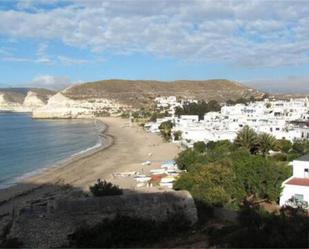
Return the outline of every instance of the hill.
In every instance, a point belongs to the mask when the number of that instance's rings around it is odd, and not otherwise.
[[[185,98],[191,98],[208,100],[216,100],[220,102],[230,99],[234,100],[241,97],[248,98],[252,96],[257,97],[262,95],[262,93],[233,81],[219,79],[200,81],[195,81],[183,80],[167,82],[162,81],[128,80],[122,80],[115,79],[111,80],[104,80],[77,85],[67,89],[63,92],[66,96],[75,99],[102,98],[106,98],[113,99],[121,103],[136,106],[142,106],[147,104],[157,96],[175,96]]]

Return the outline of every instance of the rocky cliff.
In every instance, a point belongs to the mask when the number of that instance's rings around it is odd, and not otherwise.
[[[53,96],[48,100],[47,104],[39,108],[34,109],[32,113],[33,118],[90,118],[105,112],[112,113],[116,113],[129,107],[119,104],[112,100],[103,98],[95,99],[82,99],[82,100],[67,98],[63,93],[59,92]]]
[[[48,98],[55,92],[43,89],[19,88],[7,88],[5,89],[0,89],[0,111],[23,112],[31,112],[36,108],[44,106],[47,102]]]

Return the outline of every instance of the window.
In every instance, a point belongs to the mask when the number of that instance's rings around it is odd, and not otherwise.
[[[304,171],[304,176],[305,178],[309,178],[309,168],[305,168]]]
[[[295,194],[294,197],[297,201],[303,201],[304,199],[304,195],[300,194]]]

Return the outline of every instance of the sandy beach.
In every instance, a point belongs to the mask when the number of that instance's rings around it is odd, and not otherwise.
[[[43,199],[55,198],[58,195],[64,195],[73,189],[80,191],[87,192],[89,188],[98,178],[113,182],[127,191],[141,191],[136,189],[136,182],[131,178],[114,176],[121,172],[134,171],[141,173],[147,173],[150,169],[159,168],[162,161],[172,159],[177,155],[180,149],[174,144],[164,142],[159,135],[148,133],[141,128],[134,124],[130,126],[127,119],[109,117],[99,119],[108,126],[104,134],[108,147],[100,150],[89,155],[84,155],[79,158],[75,158],[58,167],[52,167],[37,175],[27,178],[15,185],[5,190],[0,190],[0,215],[10,211],[14,207],[24,206],[26,204],[37,202]],[[153,163],[148,166],[141,163],[149,159]]]

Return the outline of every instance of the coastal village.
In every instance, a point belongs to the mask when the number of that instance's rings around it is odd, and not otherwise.
[[[100,217],[110,217],[115,214],[125,214],[131,217],[145,219],[167,220],[170,215],[183,215],[194,224],[198,222],[198,211],[195,201],[202,193],[198,181],[203,179],[198,170],[193,170],[189,167],[196,164],[195,160],[205,163],[203,157],[207,155],[208,149],[212,154],[210,145],[233,145],[245,128],[258,136],[266,134],[281,142],[292,145],[309,140],[309,98],[296,98],[285,100],[267,98],[225,102],[205,101],[192,98],[172,96],[160,96],[153,99],[148,109],[129,106],[112,99],[97,98],[87,99],[74,99],[67,97],[64,90],[51,96],[45,103],[34,93],[29,92],[22,104],[11,104],[3,96],[0,108],[4,111],[31,112],[34,119],[88,119],[105,122],[112,129],[116,126],[116,134],[123,133],[113,146],[113,137],[110,141],[111,148],[94,158],[87,161],[87,157],[67,168],[59,169],[59,175],[46,172],[46,182],[64,177],[69,183],[74,181],[73,191],[71,184],[60,184],[56,181],[61,194],[52,191],[28,201],[28,206],[22,208],[10,230],[10,236],[26,242],[28,246],[40,246],[45,245],[57,247],[69,242],[68,237],[76,227],[76,224],[95,224]],[[279,210],[280,206],[309,209],[309,159],[307,154],[290,159],[284,159],[279,171],[269,178],[280,177],[280,198],[276,201],[268,202],[269,208]],[[94,185],[112,184],[123,189],[125,194],[113,197],[94,198],[74,188],[78,186],[87,192],[89,188],[89,178],[93,182],[102,176],[104,183],[100,180]],[[251,155],[250,148],[244,155],[245,160],[257,160],[266,165],[255,165],[266,167],[272,158],[281,157],[281,152],[270,147],[263,152],[255,152]],[[235,211],[231,211],[214,202],[215,218],[230,222],[236,222]],[[217,157],[209,166],[215,172],[213,177],[225,172],[220,164],[214,165],[219,158],[228,156],[232,151],[219,150]],[[196,185],[188,184],[189,189],[181,187],[187,176],[198,174]],[[125,137],[126,132],[132,136],[139,136],[139,145],[128,144]],[[207,110],[194,114],[190,114],[190,106],[207,106]],[[122,162],[113,160],[113,155],[118,153],[125,157],[130,157],[121,168]],[[179,158],[187,153],[192,153],[193,157],[184,165]],[[127,146],[134,147],[138,156],[127,155]],[[50,231],[57,234],[46,241],[36,239],[38,235],[44,238],[49,236]],[[218,175],[218,183],[232,176],[228,175]],[[83,166],[89,164],[96,165],[92,172]],[[291,174],[279,172],[288,166]],[[77,169],[80,173],[77,178],[72,172]],[[9,200],[3,200],[4,206],[9,205]],[[33,236],[29,238],[28,230],[33,231]],[[39,225],[44,223],[46,229],[42,230]],[[36,176],[40,183],[44,177]],[[273,161],[276,171],[278,162]],[[105,171],[103,164],[110,165]],[[214,190],[214,200],[217,194]],[[139,213],[135,210],[145,210]],[[32,181],[35,177],[24,182]],[[108,134],[103,137],[109,139]],[[6,226],[9,221],[3,222]],[[32,195],[32,190],[27,190]],[[51,224],[48,220],[54,220]]]
[[[273,100],[265,99],[262,101],[251,102],[247,104],[223,105],[219,112],[207,112],[201,120],[198,115],[175,115],[176,108],[189,103],[197,103],[197,100],[177,100],[176,96],[170,96],[168,97],[159,97],[155,99],[157,108],[159,110],[167,111],[171,116],[158,119],[153,122],[146,123],[145,128],[150,132],[159,133],[161,124],[168,121],[172,122],[173,126],[171,130],[171,141],[185,148],[192,147],[194,143],[202,141],[206,143],[213,141],[228,140],[232,142],[236,139],[238,133],[243,127],[248,126],[253,129],[258,133],[267,133],[278,139],[293,141],[309,139],[309,98],[302,98],[286,100]],[[304,202],[308,207],[309,199],[309,157],[307,155],[293,161],[293,175],[283,183],[283,190],[280,202],[281,206],[294,204],[289,202],[292,198],[297,201]],[[273,150],[271,153],[277,153]]]
[[[184,97],[180,98],[173,96],[162,96],[154,98],[155,112],[162,115],[151,122],[144,122],[143,127],[148,132],[160,134],[160,125],[169,121],[172,125],[170,132],[170,142],[177,144],[181,148],[192,148],[195,143],[201,141],[205,143],[227,140],[233,142],[240,130],[247,126],[253,129],[257,134],[264,133],[269,134],[278,139],[291,141],[309,140],[309,98],[297,98],[286,100],[271,99],[265,98],[261,100],[230,104],[224,103],[220,105],[219,111],[210,111],[202,115],[177,115],[177,109],[192,104],[197,104],[199,100]],[[139,110],[110,99],[96,99],[74,100],[65,96],[65,90],[49,97],[48,101],[45,105],[33,92],[28,92],[22,106],[5,102],[2,96],[1,110],[21,111],[23,106],[24,111],[32,111],[33,118],[94,118],[102,116],[120,116],[127,112],[130,126],[134,121],[133,112],[139,113]],[[133,171],[123,172],[114,172],[113,179],[129,178],[135,180],[137,189],[142,188],[156,187],[168,189],[173,189],[173,182],[186,170],[180,170],[174,158],[167,161],[155,162],[151,161],[151,152],[149,152],[148,159],[141,163],[143,169],[142,172]],[[293,175],[283,183],[283,191],[280,205],[286,205],[290,199],[294,197],[309,204],[309,161],[307,156],[293,161]],[[270,151],[271,154],[276,154],[276,151]]]
[[[0,0],[0,203],[0,248],[245,248],[309,248],[309,0]]]

